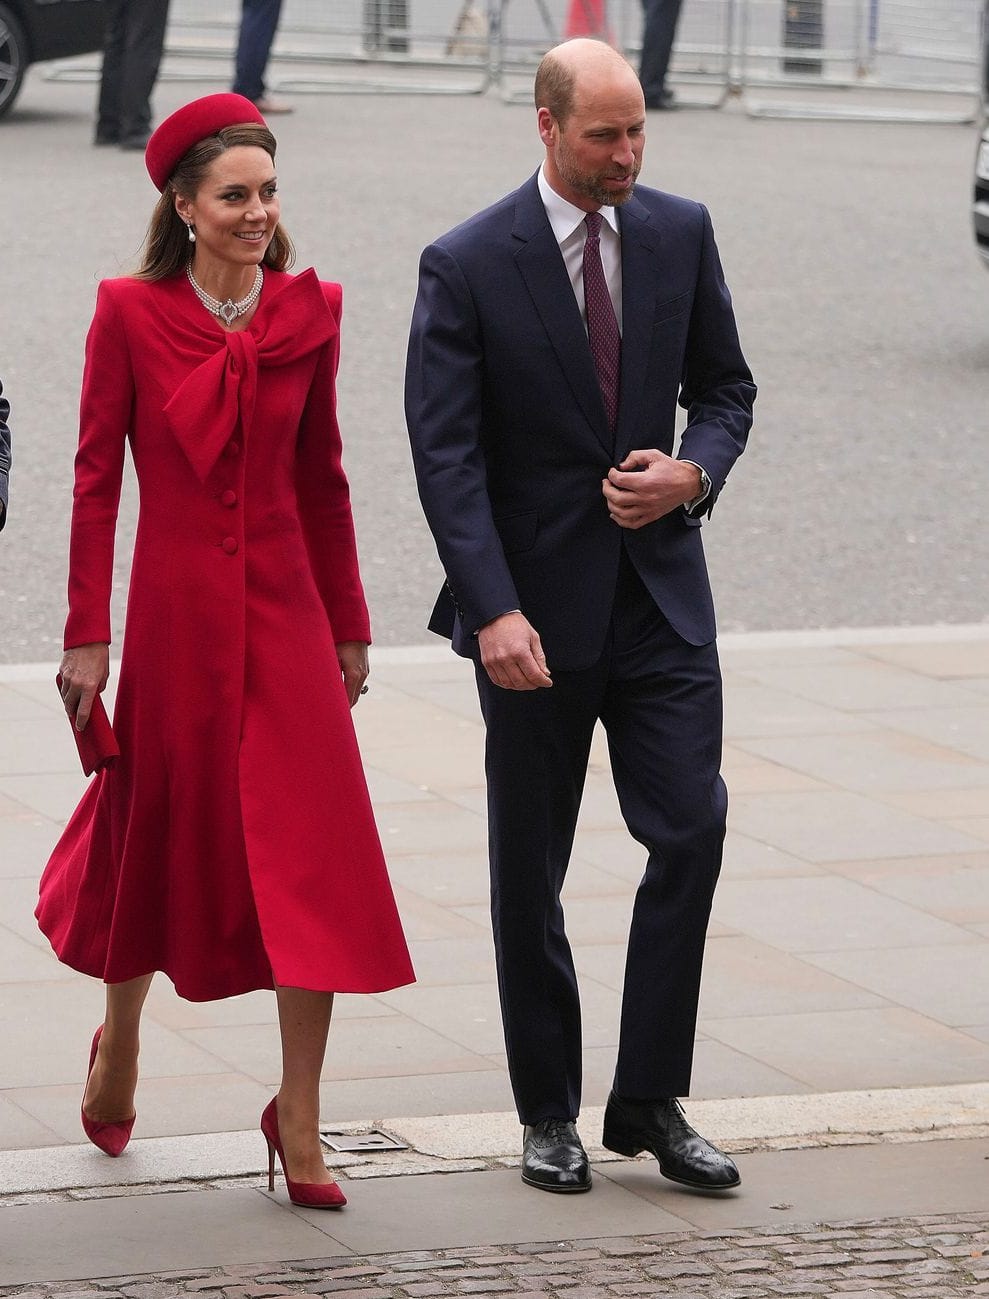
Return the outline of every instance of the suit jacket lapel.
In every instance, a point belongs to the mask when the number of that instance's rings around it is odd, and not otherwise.
[[[513,235],[521,244],[515,258],[517,265],[580,409],[610,458],[612,454],[612,439],[585,329],[560,250],[545,212],[534,176],[519,190]]]
[[[616,461],[620,463],[629,452],[642,427],[640,415],[645,388],[657,286],[659,233],[649,223],[650,211],[633,196],[619,211],[622,251],[622,351],[619,411],[615,442]]]

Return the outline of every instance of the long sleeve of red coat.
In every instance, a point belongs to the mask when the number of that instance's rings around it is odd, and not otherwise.
[[[110,640],[110,599],[113,573],[114,539],[120,495],[125,445],[132,421],[134,386],[131,359],[116,305],[106,285],[99,286],[96,311],[87,337],[80,407],[80,436],[75,462],[75,478],[70,543],[68,589],[69,610],[64,639],[65,648]]]
[[[342,465],[342,445],[336,410],[335,378],[339,363],[339,333],[335,334],[320,352],[299,432],[296,479],[300,515],[303,521],[314,578],[330,620],[335,641],[370,641],[369,615],[360,577],[348,482]],[[341,286],[325,282],[322,287],[333,318],[339,323],[342,304]]]

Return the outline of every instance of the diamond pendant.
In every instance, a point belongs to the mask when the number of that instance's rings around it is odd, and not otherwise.
[[[238,315],[237,307],[233,300],[228,298],[228,300],[219,306],[217,314],[228,327],[232,325]]]

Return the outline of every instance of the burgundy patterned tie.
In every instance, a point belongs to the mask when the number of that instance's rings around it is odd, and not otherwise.
[[[588,231],[583,250],[583,279],[589,344],[603,398],[611,433],[615,432],[617,418],[620,374],[621,336],[614,307],[605,276],[600,254],[600,230],[603,218],[598,211],[585,215],[585,223]]]

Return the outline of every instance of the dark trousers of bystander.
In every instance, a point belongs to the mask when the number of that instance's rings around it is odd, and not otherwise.
[[[264,75],[275,34],[278,26],[283,0],[242,0],[242,9],[235,63],[235,76],[232,90],[253,101],[261,99],[265,93]]]
[[[647,108],[670,107],[672,97],[666,87],[667,72],[674,44],[682,0],[642,0],[644,16],[641,59],[639,76]]]
[[[151,131],[151,94],[157,78],[163,49],[170,0],[106,0],[106,23],[96,137],[97,144],[120,144],[126,147],[143,148]]]

